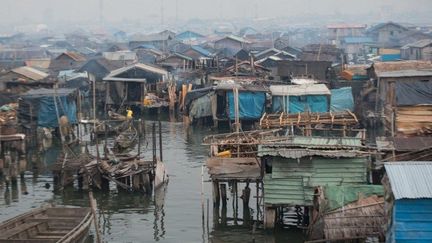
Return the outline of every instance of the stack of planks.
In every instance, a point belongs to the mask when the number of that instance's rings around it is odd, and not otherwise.
[[[274,114],[264,114],[260,121],[260,127],[263,129],[278,128],[292,126],[322,125],[331,125],[350,126],[357,125],[359,122],[355,114],[349,111],[341,112],[334,113],[330,112],[324,113],[312,113],[308,112],[293,114],[283,113],[285,112]]]
[[[420,105],[418,106],[397,107],[396,112],[395,122],[396,128],[397,133],[404,136],[412,136],[432,134],[432,105]]]

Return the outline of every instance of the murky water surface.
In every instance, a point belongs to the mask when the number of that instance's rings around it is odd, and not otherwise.
[[[237,225],[231,222],[224,226],[213,224],[211,200],[211,186],[209,182],[204,183],[204,201],[201,197],[201,168],[207,158],[208,148],[201,145],[202,138],[206,135],[216,133],[208,128],[185,128],[182,123],[174,122],[162,122],[162,132],[164,152],[163,156],[170,178],[168,186],[165,192],[150,196],[118,192],[113,184],[110,193],[95,192],[99,211],[99,221],[105,242],[273,242],[304,242],[301,233],[297,230],[281,229],[274,233],[256,229],[254,234],[251,226],[243,226],[240,220]],[[46,167],[54,162],[59,153],[58,147],[54,147],[40,156],[34,166],[28,165],[29,169],[26,173],[23,180],[19,179],[16,185],[12,185],[6,188],[2,182],[0,186],[0,222],[47,203],[54,203],[60,205],[89,206],[88,194],[81,192],[76,188],[71,188],[59,193],[54,193],[52,187],[52,173]],[[147,138],[149,145],[146,154],[150,158],[151,138]],[[209,218],[207,220],[207,199],[210,200]],[[228,207],[228,217],[232,217],[232,209]],[[151,121],[147,121],[146,126],[150,132]],[[251,206],[255,204],[255,198],[251,198]],[[39,171],[32,167],[40,167]],[[206,172],[204,180],[208,180]],[[204,210],[202,210],[202,202],[204,202]],[[143,140],[143,147],[147,144]]]

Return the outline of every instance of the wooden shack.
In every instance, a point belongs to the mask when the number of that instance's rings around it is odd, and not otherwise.
[[[428,70],[405,70],[401,71],[394,71],[378,73],[378,98],[376,110],[383,116],[383,123],[387,134],[391,136],[420,136],[432,133],[432,123],[430,119],[432,112],[432,71]]]
[[[388,222],[384,225],[386,232],[386,242],[429,242],[432,238],[432,194],[430,189],[432,185],[430,178],[432,177],[432,162],[408,161],[402,162],[389,162],[385,164],[386,177],[382,180],[385,190],[385,215]]]
[[[162,68],[148,64],[137,63],[111,71],[103,80],[106,81],[106,104],[118,106],[127,105],[136,105],[140,107],[145,104],[144,103],[145,98],[148,93],[156,93],[162,90],[168,79],[168,72]]]
[[[265,227],[269,228],[273,228],[278,219],[282,217],[280,212],[284,212],[284,208],[295,207],[302,207],[304,211],[303,224],[307,224],[311,220],[308,214],[313,208],[313,198],[316,186],[339,185],[359,185],[366,184],[367,180],[368,164],[368,154],[365,150],[360,138],[356,137],[315,137],[291,136],[282,141],[264,143],[258,146],[258,155],[264,162],[263,166],[266,172],[263,179],[264,189],[264,205],[267,217],[265,217]]]
[[[0,76],[0,90],[5,91],[16,94],[25,92],[31,89],[40,88],[53,88],[54,81],[49,79],[49,74],[38,70],[32,67],[22,66],[23,67],[18,67],[11,70],[5,73]]]

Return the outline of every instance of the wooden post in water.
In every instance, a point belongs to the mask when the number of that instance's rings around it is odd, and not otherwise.
[[[249,187],[249,182],[247,182],[246,186],[242,191],[242,196],[243,204],[244,208],[249,208],[249,202],[251,190]]]
[[[226,185],[227,184],[223,183],[221,185],[220,183],[220,188],[222,203],[222,207],[225,207],[226,209],[227,203],[227,192]]]
[[[160,161],[163,161],[163,157],[162,142],[162,133],[161,122],[160,119],[158,124],[159,126],[159,147],[160,157]]]
[[[141,146],[142,130],[142,123],[140,118],[138,121],[139,126],[138,133],[139,131],[138,138],[138,159],[137,157],[138,161],[140,158],[141,150]]]
[[[260,221],[259,220],[259,215],[260,209],[259,202],[260,198],[259,187],[259,183],[257,180],[256,185],[256,213],[257,211],[256,218],[256,222]]]
[[[156,161],[156,133],[155,135],[156,131],[156,125],[154,122],[152,125],[152,145],[153,159],[153,163],[157,162]]]
[[[276,208],[269,207],[265,207],[264,210],[265,210],[264,215],[264,228],[267,229],[273,229],[275,225],[276,217]]]
[[[89,194],[89,196],[90,204],[92,212],[94,224],[95,225],[96,237],[96,242],[98,243],[102,243],[102,239],[101,238],[99,225],[97,219],[96,213],[97,205],[96,201],[93,196],[93,193],[90,189]]]
[[[213,207],[215,207],[219,208],[220,203],[220,199],[219,182],[216,180],[215,179],[212,183],[213,187],[212,189],[213,197]]]

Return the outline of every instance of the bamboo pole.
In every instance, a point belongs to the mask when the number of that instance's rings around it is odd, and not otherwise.
[[[93,193],[90,189],[89,193],[89,197],[91,209],[93,217],[94,225],[95,225],[96,237],[96,242],[98,243],[102,243],[101,235],[99,225],[97,220],[96,211],[97,207],[97,203],[93,196]]]

